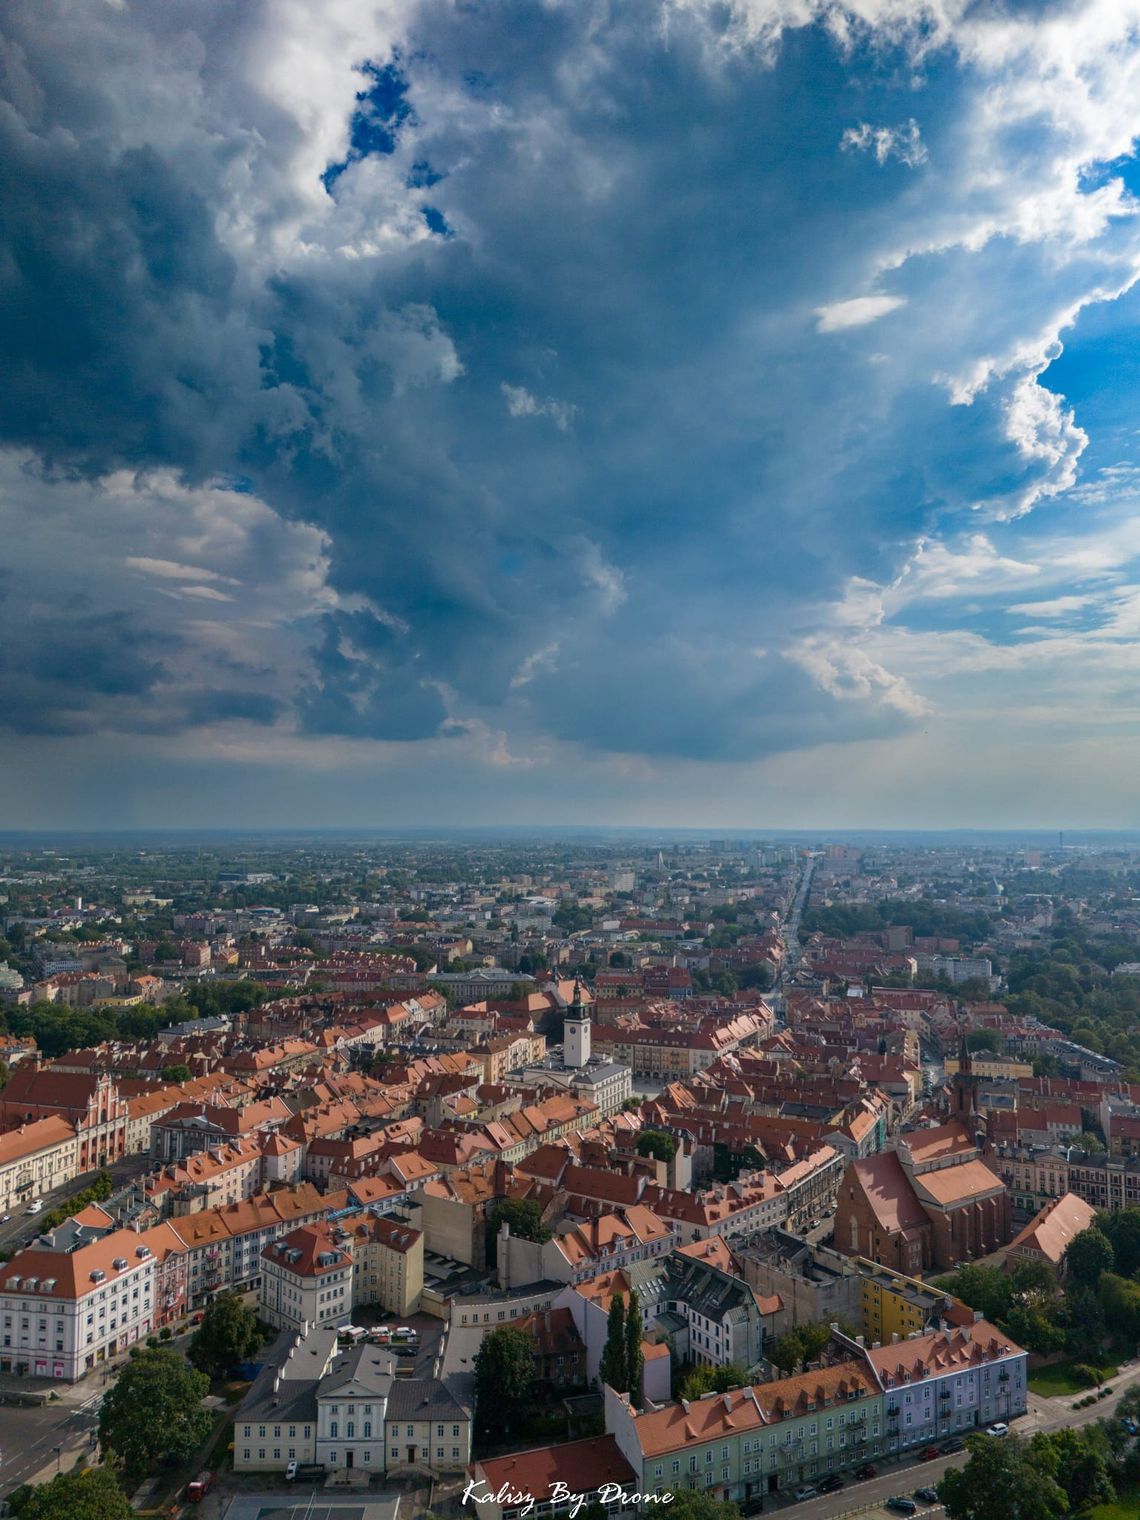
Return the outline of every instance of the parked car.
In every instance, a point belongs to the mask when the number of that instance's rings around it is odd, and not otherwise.
[[[988,1427],[986,1431],[987,1435],[1000,1438],[1007,1436],[1009,1432],[1009,1428],[1007,1424],[1003,1422],[997,1422]]]
[[[0,1214],[0,1223],[6,1223],[10,1221],[12,1217],[9,1211],[2,1214]]]
[[[885,1504],[885,1508],[901,1514],[915,1514],[918,1507],[914,1500],[905,1496],[897,1496],[888,1499]]]
[[[928,1486],[918,1488],[914,1492],[914,1498],[923,1502],[932,1504],[938,1502],[938,1495],[935,1488]]]
[[[854,1475],[857,1480],[862,1480],[873,1479],[877,1475],[875,1466],[868,1463],[861,1466],[856,1470]]]
[[[824,1477],[817,1485],[820,1494],[829,1494],[841,1490],[844,1486],[844,1481],[838,1474],[832,1474]]]
[[[934,1459],[941,1455],[938,1445],[930,1445],[921,1452],[919,1460],[926,1461]]]
[[[964,1449],[964,1443],[959,1439],[955,1438],[942,1443],[939,1450],[941,1455],[948,1455],[960,1452]]]
[[[797,1490],[794,1496],[796,1502],[816,1497],[818,1491],[816,1487],[811,1485],[807,1485]]]

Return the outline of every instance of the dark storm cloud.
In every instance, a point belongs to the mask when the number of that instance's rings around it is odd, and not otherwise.
[[[25,623],[27,663],[7,670],[10,723],[139,727],[138,704],[157,694],[153,724],[293,723],[303,734],[418,741],[479,721],[535,743],[550,735],[601,750],[736,761],[837,739],[890,735],[923,714],[924,703],[875,658],[855,656],[833,614],[853,576],[887,584],[922,538],[980,503],[1015,512],[1069,479],[1082,435],[1034,381],[1062,312],[1123,279],[1133,232],[1126,216],[1093,215],[1025,138],[1052,132],[1025,60],[1006,63],[1008,120],[991,141],[976,129],[988,37],[885,3],[838,40],[837,7],[781,33],[777,6],[407,5],[390,24],[347,4],[317,16],[260,3],[76,9],[24,0],[6,11],[0,130],[0,442],[91,483],[89,531],[119,535],[88,573],[103,623],[68,603]],[[175,552],[131,541],[146,491],[108,520],[97,487],[110,471],[170,471],[192,492],[232,478],[259,501],[231,566],[224,525],[243,497],[210,497],[208,575],[194,583],[194,535]],[[49,495],[14,485],[29,533],[53,534]],[[43,599],[32,554],[16,595],[21,608]],[[125,593],[117,561],[144,560],[145,591]],[[226,685],[209,701],[195,672],[202,660]],[[242,621],[254,581],[265,605]],[[102,654],[67,662],[92,639]]]

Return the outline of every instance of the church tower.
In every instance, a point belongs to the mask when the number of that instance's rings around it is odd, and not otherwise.
[[[975,1079],[972,1068],[972,1059],[964,1029],[959,1025],[958,1069],[952,1080],[951,1118],[961,1122],[972,1132],[975,1124],[976,1108]]]
[[[579,1069],[587,1066],[591,1055],[591,1025],[589,1011],[584,1005],[581,982],[575,979],[572,1002],[566,1014],[564,1024],[564,1060],[567,1067]]]

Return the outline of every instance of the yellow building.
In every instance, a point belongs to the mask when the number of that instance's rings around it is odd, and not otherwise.
[[[1015,1080],[1033,1075],[1032,1063],[1009,1056],[982,1051],[978,1051],[971,1054],[970,1067],[973,1076],[993,1080],[1007,1079]],[[944,1069],[948,1078],[958,1073],[960,1061],[955,1057],[944,1061]]]
[[[853,1262],[861,1279],[858,1301],[860,1316],[859,1332],[871,1343],[889,1344],[893,1336],[904,1339],[913,1332],[923,1332],[942,1318],[947,1307],[955,1304],[960,1311],[965,1307],[919,1280],[905,1276],[866,1258],[856,1257]]]

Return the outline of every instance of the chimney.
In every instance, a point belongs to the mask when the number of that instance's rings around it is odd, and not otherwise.
[[[892,1332],[891,1339],[891,1344],[893,1345],[899,1343],[899,1336],[897,1332]]]

